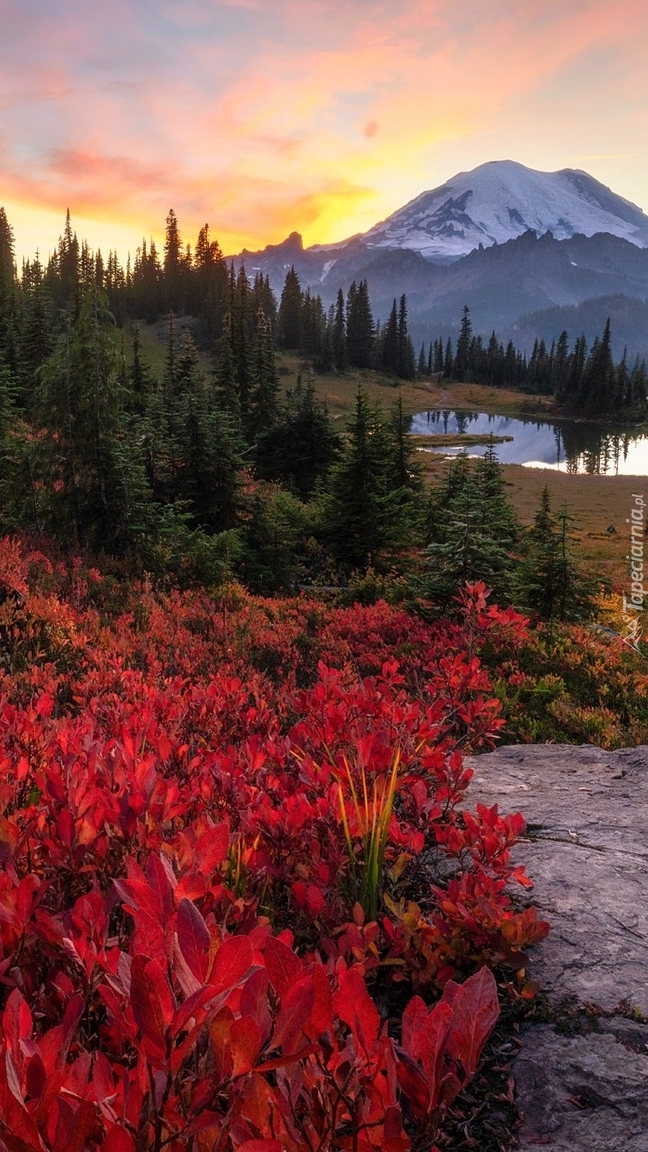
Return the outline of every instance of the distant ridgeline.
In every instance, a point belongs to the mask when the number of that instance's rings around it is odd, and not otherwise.
[[[435,374],[454,380],[466,380],[553,396],[558,404],[587,414],[614,413],[643,414],[646,398],[646,368],[641,360],[612,362],[609,321],[588,350],[583,335],[570,348],[567,330],[549,344],[537,339],[530,357],[518,351],[511,340],[504,346],[494,331],[488,341],[473,333],[469,309],[465,306],[457,340],[441,338],[422,344],[416,356],[408,330],[408,308],[405,293],[395,300],[386,323],[375,323],[366,279],[351,283],[346,299],[339,288],[335,305],[325,308],[320,297],[302,289],[294,267],[288,271],[279,303],[266,276],[257,272],[252,281],[242,266],[237,274],[226,262],[217,241],[210,238],[208,224],[200,230],[194,249],[182,243],[177,218],[172,209],[167,216],[164,252],[159,256],[154,241],[144,242],[124,268],[113,251],[106,260],[79,241],[72,230],[69,213],[56,251],[43,268],[38,258],[25,262],[18,278],[13,257],[13,235],[4,210],[0,208],[0,360],[10,368],[20,384],[27,387],[49,355],[66,318],[77,313],[81,299],[94,289],[103,293],[103,304],[121,327],[125,321],[151,323],[168,314],[193,317],[196,344],[226,362],[231,355],[241,397],[245,401],[247,355],[262,313],[273,347],[300,352],[321,372],[371,367],[404,380]]]
[[[193,250],[182,245],[175,213],[169,212],[163,257],[145,243],[124,270],[113,252],[106,261],[78,242],[68,217],[56,251],[44,268],[37,258],[15,271],[12,229],[0,208],[0,530],[42,533],[68,548],[128,559],[136,572],[215,584],[234,576],[255,591],[272,592],[314,582],[348,584],[369,571],[402,583],[401,595],[430,597],[446,607],[465,580],[484,580],[503,601],[523,603],[518,585],[501,577],[525,552],[519,529],[502,502],[496,458],[476,470],[458,468],[429,504],[400,400],[386,416],[359,388],[355,410],[342,436],[315,392],[311,371],[377,370],[393,381],[432,375],[543,392],[570,409],[642,415],[646,402],[646,366],[612,363],[609,325],[588,351],[582,338],[570,350],[566,333],[549,349],[540,342],[528,360],[509,343],[505,349],[494,333],[487,345],[472,332],[469,308],[465,307],[456,344],[435,339],[416,356],[408,330],[407,299],[402,293],[382,327],[374,322],[366,279],[352,285],[327,311],[289,268],[279,303],[261,274],[251,283],[242,268],[235,275],[205,225]],[[303,361],[294,388],[280,390],[276,350],[293,350]],[[470,536],[477,550],[460,543],[468,507],[488,507]],[[567,540],[569,528],[544,508],[546,540]],[[161,317],[166,340],[144,343],[138,324]],[[583,612],[549,605],[546,614]],[[158,359],[155,369],[146,357],[146,348]]]

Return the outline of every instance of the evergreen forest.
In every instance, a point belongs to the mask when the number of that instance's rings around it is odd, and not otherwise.
[[[25,531],[57,541],[64,549],[117,558],[134,573],[214,586],[234,577],[260,593],[288,592],[323,584],[369,597],[388,587],[403,600],[429,602],[446,612],[465,581],[481,580],[493,589],[499,603],[538,608],[531,590],[561,545],[563,580],[576,591],[543,598],[539,611],[547,618],[577,619],[593,611],[595,586],[580,578],[568,514],[545,507],[546,532],[523,531],[505,495],[500,467],[493,449],[476,465],[459,459],[432,493],[426,491],[397,388],[390,412],[374,407],[360,385],[351,419],[340,429],[314,391],[311,365],[321,372],[376,369],[397,382],[428,374],[553,391],[558,402],[577,397],[585,409],[605,396],[626,410],[645,402],[645,365],[612,364],[608,328],[588,353],[582,340],[570,351],[563,336],[550,351],[538,346],[528,361],[512,348],[473,336],[469,308],[464,308],[457,344],[435,340],[416,357],[409,334],[406,295],[395,301],[386,324],[375,323],[366,281],[351,286],[327,312],[290,268],[279,302],[265,277],[229,267],[206,224],[192,249],[182,243],[176,213],[168,212],[164,252],[144,242],[125,270],[112,252],[106,261],[78,240],[68,215],[56,250],[44,267],[36,256],[16,272],[12,227],[0,209],[0,497],[4,532]],[[154,372],[141,339],[140,326],[149,321],[164,326],[164,363]],[[280,351],[297,353],[303,366],[293,387],[282,390],[276,360]]]

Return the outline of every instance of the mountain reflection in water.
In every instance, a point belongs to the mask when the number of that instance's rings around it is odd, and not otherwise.
[[[648,475],[648,434],[643,430],[621,427],[608,427],[590,422],[564,419],[551,421],[534,418],[514,418],[477,412],[432,410],[415,414],[411,419],[410,432],[419,436],[451,435],[455,434],[505,436],[513,439],[495,443],[494,449],[501,464],[515,463],[531,467],[543,467],[571,473]],[[470,456],[482,456],[488,448],[488,441],[483,444],[434,447],[433,441],[428,450],[455,457],[465,450]]]

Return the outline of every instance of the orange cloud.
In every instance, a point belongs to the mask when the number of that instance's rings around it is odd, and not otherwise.
[[[578,154],[591,154],[594,176],[614,166],[627,177],[617,190],[648,203],[648,178],[635,141],[645,138],[647,97],[642,47],[646,40],[648,15],[643,0],[625,0],[613,7],[605,0],[482,0],[458,7],[447,0],[403,0],[397,12],[388,0],[209,0],[161,0],[153,9],[128,0],[80,11],[74,0],[61,0],[55,11],[47,0],[33,0],[29,11],[8,2],[3,27],[3,68],[0,78],[0,200],[30,207],[32,214],[71,207],[73,215],[99,223],[112,220],[141,234],[162,229],[166,211],[173,204],[190,239],[207,219],[224,246],[273,243],[295,228],[304,232],[306,242],[337,239],[367,227],[427,187],[487,159],[509,156],[537,167],[562,167]]]

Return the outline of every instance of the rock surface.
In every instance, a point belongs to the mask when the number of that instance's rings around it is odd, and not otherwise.
[[[591,746],[541,745],[504,747],[492,753],[466,760],[475,773],[469,792],[471,802],[497,803],[503,812],[521,811],[527,820],[527,838],[515,848],[515,862],[524,864],[535,885],[532,895],[542,917],[551,923],[552,933],[532,951],[531,972],[560,1015],[560,1004],[573,997],[581,1007],[612,1014],[595,1019],[596,1031],[569,1037],[559,1035],[551,1024],[530,1026],[515,1067],[518,1101],[525,1120],[518,1139],[521,1152],[533,1152],[545,1145],[559,1152],[648,1152],[648,1026],[638,1017],[648,1017],[648,746],[609,752]]]

